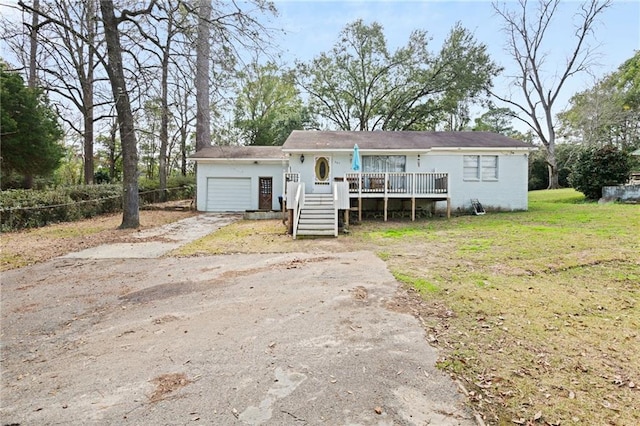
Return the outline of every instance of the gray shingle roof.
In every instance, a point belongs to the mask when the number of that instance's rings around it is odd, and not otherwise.
[[[431,132],[409,131],[397,131],[393,132],[381,131],[366,132],[362,131],[293,131],[283,145],[283,150],[314,150],[353,149],[354,144],[358,144],[360,149],[383,150],[395,149],[414,150],[437,148],[532,148],[529,144],[502,135],[489,132]]]
[[[205,148],[191,155],[190,159],[283,159],[283,151],[346,150],[352,150],[355,143],[363,150],[426,150],[434,148],[533,148],[529,144],[498,134],[487,132],[434,132],[400,131],[393,132],[379,131],[368,132],[360,131],[306,131],[294,130],[282,146],[220,146],[216,145]]]
[[[281,159],[283,156],[282,148],[279,146],[224,146],[214,145],[200,150],[190,156],[191,159],[203,159],[208,158],[217,159]]]

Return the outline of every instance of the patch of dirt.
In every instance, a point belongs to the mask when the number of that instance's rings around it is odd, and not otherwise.
[[[158,402],[165,398],[168,394],[172,393],[187,385],[191,382],[184,373],[172,373],[170,374],[164,374],[157,377],[151,381],[157,386],[153,393],[149,398],[152,403]]]
[[[104,215],[89,219],[68,223],[53,224],[45,227],[2,234],[2,251],[0,257],[0,271],[8,270],[43,262],[66,254],[109,243],[141,242],[133,237],[139,232],[143,230],[156,227],[192,216],[197,213],[190,211],[167,211],[159,210],[147,211],[140,211],[140,229],[117,229],[123,219],[121,214]]]
[[[352,294],[355,300],[365,301],[368,297],[368,293],[366,288],[362,286],[357,286],[352,290]]]
[[[443,304],[435,301],[428,301],[422,297],[419,291],[403,285],[398,291],[393,299],[387,302],[387,308],[393,311],[412,314],[417,317],[447,319],[455,316],[455,314]]]

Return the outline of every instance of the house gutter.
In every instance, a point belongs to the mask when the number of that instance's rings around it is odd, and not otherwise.
[[[259,157],[253,158],[203,158],[191,157],[187,159],[194,162],[211,163],[215,163],[222,162],[226,163],[230,162],[241,163],[270,163],[279,164],[288,159],[284,158],[260,158]]]

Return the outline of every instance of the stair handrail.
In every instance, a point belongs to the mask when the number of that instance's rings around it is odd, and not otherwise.
[[[301,210],[304,203],[304,182],[300,182],[297,187],[296,194],[294,199],[293,212],[294,217],[293,230],[293,239],[296,239],[298,228],[299,219]]]
[[[338,235],[338,184],[334,182],[333,192],[333,196],[334,218],[334,236],[337,237]]]

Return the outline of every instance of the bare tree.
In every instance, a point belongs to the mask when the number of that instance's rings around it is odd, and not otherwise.
[[[123,218],[120,228],[139,228],[138,156],[134,120],[125,77],[122,56],[122,50],[118,27],[119,23],[126,19],[130,19],[134,16],[150,12],[155,4],[155,0],[151,0],[148,6],[144,9],[136,11],[123,10],[119,19],[115,15],[113,0],[100,0],[100,6],[105,34],[105,39],[108,55],[108,64],[107,69],[117,112],[123,159]]]
[[[30,31],[30,44],[29,67],[29,72],[28,85],[30,89],[35,89],[37,82],[37,72],[36,68],[37,58],[38,38],[39,8],[39,0],[34,0],[33,5],[34,12],[32,12],[32,21]]]
[[[29,67],[29,71],[28,86],[31,90],[35,90],[37,85],[37,70],[36,68],[38,44],[38,29],[39,15],[37,12],[39,8],[39,0],[34,0],[33,5],[34,11],[32,14],[32,23],[30,31],[30,44]],[[25,188],[32,188],[33,184],[33,176],[30,172],[25,175]]]
[[[110,102],[101,96],[99,82],[106,80],[106,76],[95,71],[101,60],[96,61],[96,56],[103,60],[103,54],[98,52],[102,44],[97,33],[98,23],[96,16],[96,8],[97,0],[88,0],[81,2],[66,0],[51,0],[53,1],[35,2],[29,6],[19,1],[19,5],[34,16],[30,29],[32,34],[37,34],[37,54],[33,53],[28,61],[30,69],[36,69],[38,76],[38,85],[45,90],[66,127],[83,138],[84,181],[87,185],[93,182],[94,166],[94,123],[104,118],[93,114],[102,106],[106,105]],[[3,21],[3,36],[7,37],[7,45],[18,59],[26,62],[23,44],[20,40],[20,22]],[[78,111],[83,119],[78,119]],[[93,99],[100,99],[96,104]]]
[[[89,47],[87,50],[87,60],[86,73],[81,81],[84,104],[85,104],[84,113],[84,180],[85,184],[92,184],[94,181],[94,79],[94,51]],[[94,46],[96,33],[95,5],[94,0],[89,0],[86,4],[86,12],[85,21],[87,32],[87,42],[88,46]]]
[[[178,36],[188,29],[188,15],[180,3],[174,3],[170,1],[159,2],[159,13],[150,15],[145,18],[149,21],[145,30],[141,24],[138,28],[145,41],[150,42],[152,46],[150,50],[151,54],[156,57],[160,67],[160,77],[159,97],[152,103],[157,104],[160,121],[159,132],[160,146],[158,150],[158,171],[161,193],[160,197],[163,202],[166,197],[168,166],[167,160],[169,144],[169,129],[171,113],[169,106],[170,66],[178,61],[181,54],[176,52],[173,47]]]
[[[507,50],[517,65],[518,72],[513,78],[514,85],[520,89],[523,96],[522,100],[492,93],[497,99],[515,107],[516,113],[515,118],[525,123],[538,137],[546,149],[546,159],[549,175],[549,189],[559,188],[559,179],[555,148],[556,136],[554,107],[560,93],[568,79],[576,74],[588,69],[594,57],[594,52],[587,43],[599,16],[611,5],[611,0],[590,0],[582,4],[575,16],[576,25],[574,43],[563,67],[556,75],[545,75],[545,62],[549,52],[558,44],[556,39],[550,39],[549,29],[559,7],[560,0],[537,0],[534,11],[527,0],[518,0],[519,11],[513,11],[504,4],[493,3],[494,11],[505,21],[503,29],[507,36]]]
[[[194,103],[195,99],[194,92],[194,83],[193,74],[188,72],[195,67],[185,54],[186,61],[184,68],[174,67],[171,71],[171,79],[173,83],[170,93],[172,100],[171,102],[173,109],[171,117],[174,131],[171,138],[171,146],[177,146],[178,153],[175,156],[176,167],[184,177],[187,175],[187,156],[190,150],[188,141],[191,134],[190,132],[196,119],[196,109]],[[172,152],[171,147],[168,151],[167,163],[171,164],[170,156]],[[188,45],[182,48],[189,49]]]
[[[210,0],[200,0],[198,11],[198,23],[196,47],[196,102],[197,106],[196,123],[196,151],[197,151],[211,144],[210,114],[209,99],[209,68],[211,49],[209,41],[211,34],[211,18],[212,8]]]

